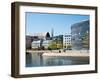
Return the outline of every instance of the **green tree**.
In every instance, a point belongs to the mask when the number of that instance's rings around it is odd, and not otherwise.
[[[56,42],[52,41],[49,43],[49,44],[48,48],[51,49],[57,49],[57,47]]]
[[[72,46],[71,45],[67,45],[67,49],[70,50],[71,50]]]
[[[49,44],[48,49],[59,49],[63,48],[63,44],[61,40],[59,39],[54,39],[56,40],[52,40]]]

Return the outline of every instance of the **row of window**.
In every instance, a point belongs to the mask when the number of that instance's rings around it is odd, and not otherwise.
[[[66,42],[71,42],[71,40],[67,41],[63,41]]]
[[[65,35],[65,37],[71,37],[71,35]]]
[[[72,38],[65,38],[65,40],[70,39]]]
[[[65,45],[70,44],[72,43],[65,43]]]

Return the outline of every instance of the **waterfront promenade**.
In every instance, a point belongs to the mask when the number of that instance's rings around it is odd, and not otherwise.
[[[62,56],[75,57],[89,57],[89,52],[85,50],[68,50],[65,52],[61,51],[59,54],[59,50],[51,50],[53,51],[47,50],[42,50],[38,51],[32,50],[28,50],[25,52],[32,53],[42,53],[42,56],[49,56],[47,57],[52,56]]]
[[[75,57],[89,57],[89,53],[75,53],[71,52],[69,53],[63,52],[65,53],[43,53],[43,56],[62,56]]]

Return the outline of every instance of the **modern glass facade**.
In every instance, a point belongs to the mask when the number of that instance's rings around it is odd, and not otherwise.
[[[90,48],[88,47],[84,47],[85,44],[82,43],[85,42],[86,42],[89,47],[89,44],[89,26],[90,28],[89,24],[89,20],[85,20],[87,21],[83,21],[73,24],[71,27],[71,37],[72,49],[80,50],[84,49],[88,49]],[[88,41],[84,40],[83,42],[83,37],[87,37],[86,38]],[[86,35],[84,34],[88,34],[88,36],[84,36]]]

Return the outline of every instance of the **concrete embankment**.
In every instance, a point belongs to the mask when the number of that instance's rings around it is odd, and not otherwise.
[[[75,57],[89,57],[89,52],[85,50],[81,51],[83,50],[73,50],[64,52],[60,52],[59,54],[59,50],[51,50],[53,51],[47,50],[39,50],[41,51],[37,50],[37,51],[32,50],[28,50],[25,52],[32,53],[42,53],[42,56],[49,56],[47,57],[52,56],[62,56]]]
[[[43,56],[62,56],[75,57],[89,57],[89,53],[43,53]]]

